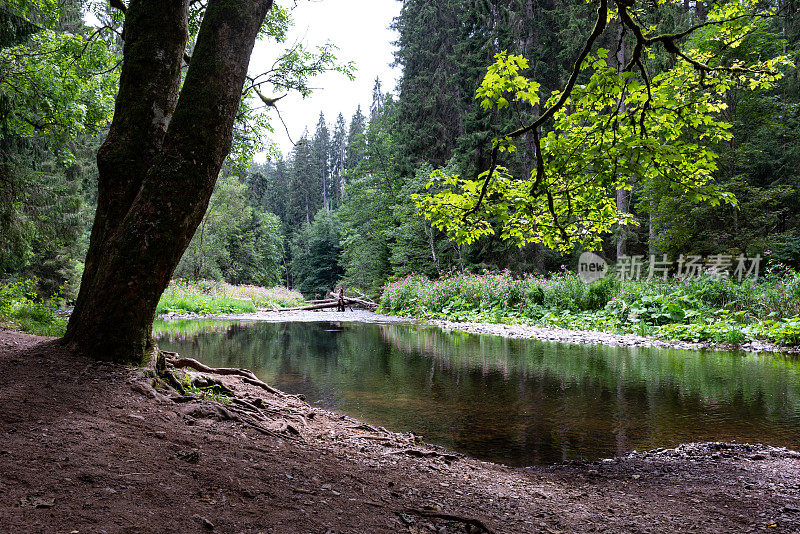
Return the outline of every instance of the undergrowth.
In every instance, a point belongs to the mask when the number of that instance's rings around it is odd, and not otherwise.
[[[301,294],[282,287],[266,288],[248,285],[233,285],[223,282],[203,280],[195,281],[173,280],[162,296],[157,307],[156,314],[175,313],[179,314],[194,313],[205,315],[215,315],[253,313],[259,308],[271,308],[296,306],[305,302]]]
[[[515,278],[507,272],[482,274],[452,273],[431,281],[422,275],[411,275],[384,286],[379,311],[392,314],[437,319],[530,325],[645,335],[674,340],[737,344],[759,339],[786,345],[800,345],[800,275],[794,272],[769,273],[757,281],[747,279],[740,283],[724,278],[705,278],[683,281],[619,281],[610,276],[588,285],[574,274],[565,272],[554,276],[528,275]]]
[[[57,317],[56,312],[60,305],[62,298],[60,290],[46,299],[36,293],[38,282],[36,278],[0,284],[0,323],[13,329],[41,336],[60,337],[66,332],[67,320]]]
[[[301,294],[282,287],[268,288],[246,285],[236,286],[222,282],[208,281],[172,281],[162,296],[157,308],[157,314],[173,313],[182,314],[193,313],[211,315],[254,313],[259,308],[269,308],[297,306],[305,302]],[[25,280],[0,283],[0,325],[17,330],[37,335],[55,337],[62,337],[66,330],[67,320],[58,316],[56,312],[63,302],[61,291],[48,297],[37,294],[38,281],[34,278]]]

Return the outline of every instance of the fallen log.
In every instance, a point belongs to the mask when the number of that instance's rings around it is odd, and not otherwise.
[[[358,304],[364,307],[369,308],[376,309],[379,305],[376,303],[362,299],[353,297],[344,297],[345,302],[354,304]]]
[[[341,304],[339,299],[328,299],[330,300],[312,301],[312,304],[300,307],[284,308],[279,308],[275,311],[283,312],[290,311],[312,311],[333,308],[339,308]],[[344,297],[343,300],[345,305],[362,307],[367,309],[373,311],[379,307],[377,303],[372,302],[352,297]]]
[[[327,301],[322,301],[318,303],[305,306],[289,308],[280,308],[276,310],[281,312],[288,311],[311,311],[330,308],[334,308],[338,306],[338,300],[329,300]]]

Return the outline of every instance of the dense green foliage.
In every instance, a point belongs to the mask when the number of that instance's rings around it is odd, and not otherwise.
[[[336,216],[324,210],[318,212],[311,224],[305,224],[300,232],[296,234],[292,242],[292,270],[294,275],[295,287],[305,295],[321,297],[334,288],[342,273],[339,263],[339,259],[341,254],[339,221]]]
[[[75,294],[82,269],[86,231],[91,218],[95,192],[94,154],[98,145],[97,136],[112,116],[117,75],[116,62],[119,49],[111,31],[94,33],[81,20],[82,1],[71,0],[66,2],[9,2],[0,9],[0,115],[0,266],[0,279],[26,280],[35,276],[40,294],[49,295],[62,286],[67,295]]]
[[[66,320],[58,317],[55,312],[62,302],[60,293],[53,294],[50,298],[44,299],[37,294],[37,280],[30,279],[0,285],[0,326],[8,326],[29,333],[46,336],[62,336],[66,328]]]
[[[211,199],[208,210],[193,239],[175,271],[175,277],[194,280],[206,279],[223,280],[237,284],[251,284],[270,287],[280,284],[283,274],[282,237],[277,217],[256,207],[251,206],[246,196],[247,186],[237,178],[228,176],[219,180]]]
[[[620,199],[637,184],[651,189],[656,184],[679,195],[683,203],[736,204],[736,197],[712,184],[718,156],[714,148],[731,141],[730,124],[721,118],[729,91],[736,88],[752,91],[769,91],[794,64],[786,54],[765,55],[762,48],[736,57],[729,64],[720,59],[725,48],[740,49],[745,39],[780,40],[779,33],[769,31],[763,18],[773,13],[735,2],[711,5],[702,39],[674,51],[680,58],[673,67],[660,72],[651,70],[641,57],[641,46],[651,46],[661,33],[650,30],[634,44],[639,56],[626,59],[622,36],[614,54],[610,49],[585,50],[563,91],[554,91],[545,103],[539,96],[540,84],[520,74],[530,66],[525,57],[499,52],[475,94],[485,110],[509,108],[511,100],[542,110],[531,124],[494,139],[492,164],[476,178],[437,172],[430,183],[443,190],[416,197],[421,213],[458,242],[467,243],[495,233],[522,246],[532,242],[566,253],[578,246],[601,250],[604,236],[636,222]],[[524,178],[516,178],[502,165],[501,154],[517,152],[518,140],[531,133],[536,156],[532,171]],[[607,12],[601,6],[593,38],[605,29]],[[626,22],[622,6],[617,13],[608,13],[610,20],[620,25]],[[547,131],[539,131],[547,119],[553,120]],[[641,77],[629,66],[638,65]],[[752,17],[754,22],[743,22],[745,17]],[[581,77],[586,83],[573,85]]]
[[[610,276],[588,285],[572,274],[567,273],[550,277],[528,276],[517,278],[506,272],[482,275],[453,273],[434,281],[415,274],[386,285],[381,301],[381,310],[388,313],[438,319],[476,321],[596,330],[620,333],[634,333],[695,342],[741,343],[747,340],[764,339],[793,346],[800,343],[800,326],[797,316],[800,311],[800,274],[769,274],[761,281],[746,280],[739,284],[727,279],[704,278],[687,281],[618,281]]]

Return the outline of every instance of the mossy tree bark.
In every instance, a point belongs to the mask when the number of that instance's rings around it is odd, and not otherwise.
[[[188,37],[187,17],[189,0],[131,0],[126,13],[122,70],[114,117],[108,136],[98,153],[99,185],[98,204],[79,296],[68,326],[65,343],[95,358],[130,363],[143,363],[153,350],[151,330],[157,303],[204,215],[221,166],[231,147],[233,125],[256,36],[273,0],[209,0],[184,83],[181,88],[181,68]]]

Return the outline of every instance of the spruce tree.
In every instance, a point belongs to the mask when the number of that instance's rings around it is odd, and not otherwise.
[[[320,112],[315,134],[311,143],[311,164],[313,174],[318,182],[318,188],[321,195],[320,200],[322,209],[329,211],[332,209],[332,202],[334,195],[332,184],[330,178],[330,136],[323,112]]]
[[[292,152],[292,161],[289,173],[289,192],[287,204],[287,222],[292,233],[297,232],[303,223],[310,224],[318,208],[318,200],[322,195],[317,195],[318,187],[311,156],[311,149],[307,134],[305,132]]]
[[[331,181],[334,191],[334,206],[340,205],[343,198],[344,188],[344,180],[343,176],[345,168],[347,137],[345,121],[343,115],[339,112],[334,128],[330,146]]]
[[[381,83],[379,77],[376,77],[375,83],[373,88],[372,101],[370,108],[370,121],[374,121],[380,113],[383,106],[384,100],[384,95],[382,91]]]
[[[350,122],[345,153],[345,169],[349,170],[355,168],[364,156],[366,143],[364,136],[366,129],[366,119],[363,115],[360,104]]]

